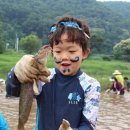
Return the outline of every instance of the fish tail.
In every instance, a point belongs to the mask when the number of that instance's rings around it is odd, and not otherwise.
[[[20,93],[19,108],[19,117],[18,126],[18,130],[24,130],[24,126],[26,123],[29,117],[33,101],[33,94],[34,96],[32,84],[28,83],[23,85],[22,86]]]
[[[25,130],[24,125],[23,123],[19,121],[18,126],[18,130]]]

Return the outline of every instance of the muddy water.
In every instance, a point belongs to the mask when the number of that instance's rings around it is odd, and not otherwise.
[[[97,130],[130,130],[130,93],[126,92],[125,95],[122,96],[113,94],[102,94],[101,99],[101,103],[100,108],[98,121],[97,126]]]
[[[17,130],[18,118],[18,108],[19,98],[5,98],[5,93],[1,93],[3,94],[0,94],[0,110],[4,116],[9,126],[10,130]],[[36,102],[34,99],[33,105],[29,119],[26,125],[25,126],[25,130],[34,130],[35,126],[35,116],[36,106]]]
[[[104,92],[101,96],[101,100],[99,114],[97,125],[97,130],[130,130],[130,93],[127,93],[123,96],[116,95],[112,94],[104,94]],[[17,130],[18,112],[18,98],[5,98],[5,93],[1,93],[3,94],[0,94],[0,111],[2,112],[6,119],[10,128],[10,130]],[[35,126],[35,119],[36,103],[34,99],[30,117],[25,127],[26,127],[26,130],[34,130]]]

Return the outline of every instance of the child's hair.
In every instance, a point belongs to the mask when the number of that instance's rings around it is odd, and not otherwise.
[[[86,49],[90,47],[90,42],[89,44],[90,38],[90,34],[88,25],[83,21],[73,17],[69,16],[64,16],[66,17],[63,17],[50,28],[49,41],[50,46],[53,48],[53,45],[56,44],[56,45],[59,44],[59,43],[61,39],[62,34],[66,33],[68,37],[68,42],[75,42],[80,45],[84,53],[86,50]]]
[[[111,81],[115,81],[118,82],[117,78],[116,77],[112,77],[111,80]]]
[[[124,80],[128,80],[128,77],[124,77]]]

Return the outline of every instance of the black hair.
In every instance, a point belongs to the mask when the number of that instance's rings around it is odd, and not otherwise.
[[[124,80],[128,80],[128,77],[124,77]]]
[[[89,27],[88,27],[87,23],[86,23],[83,21],[73,17],[69,16],[64,16],[66,17],[63,17],[56,23],[52,25],[57,27],[55,28],[57,28],[55,32],[50,32],[49,37],[48,35],[49,39],[49,43],[52,48],[53,48],[53,45],[56,44],[56,45],[59,44],[59,43],[61,39],[62,34],[65,34],[66,33],[68,37],[68,42],[76,42],[82,49],[84,53],[88,47],[89,49],[90,47],[90,38],[87,37],[90,37]],[[63,22],[67,22],[67,21],[75,22],[80,26],[78,27],[82,29],[81,30],[77,28],[70,27],[64,26],[59,23]]]

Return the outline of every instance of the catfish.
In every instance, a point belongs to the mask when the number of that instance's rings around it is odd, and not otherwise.
[[[37,75],[37,79],[32,79],[32,82],[28,82],[28,83],[21,84],[20,96],[19,101],[19,109],[18,126],[18,130],[25,130],[25,127],[24,127],[28,120],[30,113],[34,97],[34,95],[38,95],[39,93],[37,86],[37,83],[39,79],[40,79],[46,83],[49,82],[48,78],[47,78],[50,74],[50,73],[47,67],[46,66],[48,57],[51,52],[51,50],[52,50],[50,46],[46,45],[42,47],[41,47],[37,54],[35,54],[33,60],[31,61],[33,66],[36,68],[37,68],[42,72],[42,76]]]

